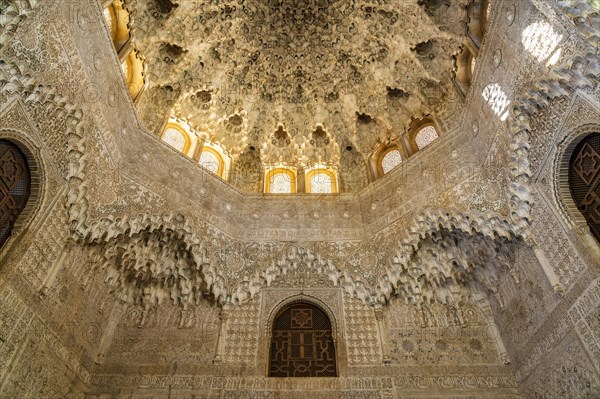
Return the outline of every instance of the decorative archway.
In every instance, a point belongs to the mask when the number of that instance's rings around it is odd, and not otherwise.
[[[569,159],[568,178],[570,194],[579,211],[583,216],[593,236],[600,242],[600,133],[595,132],[585,136],[575,147]]]
[[[25,154],[21,151],[17,145],[7,140],[0,139],[0,248],[4,245],[11,235],[17,218],[25,208],[29,198],[31,187],[31,175],[29,166]]]
[[[281,309],[274,319],[271,334],[271,339],[269,349],[269,356],[268,377],[334,377],[338,376],[336,353],[331,320],[325,312],[317,306],[307,302],[294,302]]]
[[[558,215],[562,225],[566,229],[572,229],[579,234],[591,251],[600,251],[600,243],[592,232],[588,223],[571,192],[571,183],[570,179],[571,167],[571,160],[577,158],[577,152],[583,144],[587,137],[595,133],[600,132],[600,124],[596,123],[583,123],[583,124],[563,132],[557,138],[558,145],[556,153],[554,155],[554,163],[552,171],[552,183],[554,203],[559,211]]]

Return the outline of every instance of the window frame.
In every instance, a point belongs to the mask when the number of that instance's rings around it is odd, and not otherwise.
[[[27,176],[27,184],[26,191],[23,202],[19,204],[17,212],[9,226],[8,234],[3,242],[0,242],[0,253],[3,253],[5,249],[10,245],[8,245],[12,240],[10,239],[21,233],[20,228],[24,217],[27,218],[27,214],[31,212],[31,203],[36,201],[37,194],[34,185],[38,183],[35,176],[36,168],[32,167],[31,158],[26,150],[19,143],[14,141],[9,137],[4,137],[4,135],[0,135],[0,141],[3,141],[7,143],[8,151],[12,150],[16,150],[18,156],[23,163],[21,166],[25,166],[25,172]],[[13,198],[8,192],[8,197]]]
[[[105,7],[103,11],[107,10],[109,14],[109,18],[108,20],[104,17],[105,21],[110,23],[109,30],[111,40],[118,54],[127,44],[131,38],[131,33],[129,25],[131,17],[129,11],[125,8],[122,0],[115,0]]]
[[[598,245],[600,245],[600,231],[595,222],[596,228],[593,227],[594,223],[581,208],[578,200],[577,202],[575,183],[571,178],[573,171],[574,165],[586,145],[590,147],[596,154],[600,153],[590,142],[595,138],[597,142],[600,138],[600,130],[589,132],[581,136],[575,143],[571,145],[571,150],[565,160],[566,168],[566,187],[568,195],[568,202],[573,205],[573,211],[576,212],[577,220],[581,226],[585,227],[585,229],[595,240]],[[584,186],[588,189],[596,188],[600,186],[599,179],[600,172],[596,172],[594,178],[588,183],[584,181]]]
[[[225,167],[225,162],[222,155],[214,148],[212,146],[208,145],[205,144],[200,152],[200,156],[199,157],[198,162],[204,169],[208,170],[209,169],[203,166],[202,165],[200,161],[201,158],[203,153],[209,153],[213,155],[217,158],[218,163],[217,172],[213,173],[222,178],[224,173]]]
[[[266,366],[267,378],[336,378],[341,375],[340,370],[341,365],[339,356],[340,350],[336,337],[337,331],[334,318],[332,318],[327,310],[311,301],[299,300],[294,300],[280,307],[278,311],[270,318],[269,327],[269,333],[267,343],[267,362]],[[271,367],[272,363],[272,357],[273,343],[276,332],[285,331],[289,329],[276,329],[275,326],[288,311],[292,312],[294,307],[309,308],[320,313],[319,318],[325,318],[328,324],[324,329],[329,332],[328,344],[331,346],[333,357],[332,361],[334,368],[333,375],[319,375],[313,376],[309,375],[303,376],[294,376],[272,375]],[[298,331],[324,331],[317,328],[298,328]],[[289,331],[294,331],[291,325]],[[305,336],[306,332],[301,334]],[[288,342],[292,339],[289,337]]]
[[[177,151],[179,151],[178,149],[172,146],[164,140],[164,136],[169,129],[173,129],[177,131],[184,136],[185,143],[183,148],[180,152],[186,156],[190,149],[192,143],[191,138],[185,128],[179,124],[172,122],[168,122],[163,131],[160,137],[161,141],[170,147]]]
[[[392,172],[393,171],[402,164],[405,160],[405,159],[402,155],[402,153],[396,144],[392,146],[390,146],[384,150],[383,151],[380,156],[378,161],[378,165],[380,169],[381,175],[381,176],[385,176],[387,174]],[[398,151],[399,155],[400,153],[401,162],[387,172],[384,171],[383,166],[383,162],[386,156],[393,151]]]
[[[420,124],[416,127],[414,131],[411,135],[411,145],[413,145],[417,152],[421,151],[430,146],[433,142],[437,141],[440,137],[440,133],[433,121],[427,121],[427,122]],[[432,127],[434,130],[437,136],[436,138],[421,148],[420,149],[417,143],[417,138],[420,133],[428,127]]]
[[[297,192],[297,175],[296,171],[290,168],[284,167],[278,167],[271,169],[265,174],[265,178],[264,193],[277,195],[296,194]],[[289,176],[291,180],[291,186],[290,193],[275,193],[271,192],[271,178],[278,174],[285,174]]]
[[[333,170],[329,168],[324,168],[316,167],[309,170],[305,175],[305,189],[306,193],[319,194],[334,194],[338,193],[337,173]],[[313,193],[312,190],[311,181],[312,177],[319,174],[324,174],[330,177],[331,181],[331,193]]]
[[[137,49],[132,49],[127,55],[123,62],[127,64],[128,73],[125,77],[126,84],[132,99],[135,102],[138,98],[146,85],[146,79],[145,75],[146,65],[144,60]]]

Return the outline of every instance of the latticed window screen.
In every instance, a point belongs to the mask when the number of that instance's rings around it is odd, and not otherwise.
[[[0,247],[5,243],[10,236],[17,216],[21,213],[25,206],[30,192],[30,173],[27,161],[24,155],[17,146],[6,140],[0,140]]]
[[[288,174],[284,173],[277,173],[272,176],[270,182],[270,193],[292,193],[292,179]]]
[[[597,240],[600,241],[600,133],[593,133],[584,138],[576,147],[570,159],[569,176],[569,186],[572,197],[578,208],[585,218],[592,232]]]
[[[386,174],[397,166],[402,162],[402,158],[400,152],[397,150],[388,151],[383,158],[381,163],[384,175]]]
[[[270,350],[269,377],[335,377],[337,373],[335,351],[330,320],[324,312],[315,306],[304,303],[298,303],[285,308],[274,321]]]

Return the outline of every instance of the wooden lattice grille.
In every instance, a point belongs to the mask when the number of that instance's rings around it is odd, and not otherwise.
[[[600,241],[600,133],[593,133],[584,138],[576,147],[570,159],[569,170],[569,186],[572,197],[579,210],[583,215],[596,239]]]
[[[17,146],[10,142],[5,140],[0,140],[0,247],[7,241],[11,234],[16,219],[25,207],[29,196],[31,180],[29,167],[25,156]]]
[[[320,309],[310,304],[298,303],[285,308],[274,321],[270,350],[269,369],[269,376],[274,377],[333,377],[337,375],[335,350],[333,341],[331,323],[327,315]]]

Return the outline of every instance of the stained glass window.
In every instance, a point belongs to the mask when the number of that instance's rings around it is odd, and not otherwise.
[[[203,151],[200,157],[200,161],[199,161],[202,166],[207,169],[213,173],[218,174],[219,170],[220,162],[216,155],[213,153],[209,151]]]
[[[418,148],[420,150],[424,148],[430,144],[439,137],[438,136],[436,129],[431,125],[423,128],[418,132],[415,138],[415,141]]]
[[[161,139],[173,147],[181,152],[184,150],[186,142],[185,138],[181,132],[176,129],[172,128],[168,128],[164,133]]]
[[[291,176],[286,173],[277,173],[272,175],[270,179],[270,183],[269,188],[271,193],[283,194],[292,193],[292,180]]]
[[[402,158],[400,152],[397,150],[393,150],[386,153],[384,157],[383,156],[382,163],[383,173],[386,174],[390,171],[396,167],[402,162]]]
[[[310,183],[310,193],[333,193],[332,184],[332,179],[330,175],[325,173],[316,173],[311,176]]]

